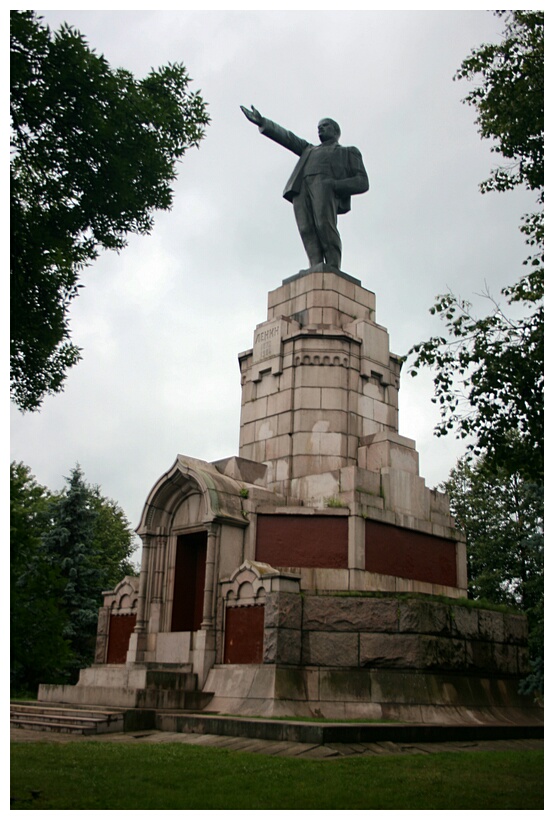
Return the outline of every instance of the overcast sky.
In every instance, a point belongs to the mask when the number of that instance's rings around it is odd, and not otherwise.
[[[461,102],[469,89],[466,82],[452,82],[455,71],[474,46],[501,39],[503,24],[488,11],[41,11],[52,29],[66,21],[78,28],[113,67],[125,67],[139,77],[167,62],[183,62],[208,104],[212,120],[199,150],[190,149],[180,165],[172,212],[158,214],[152,235],[132,238],[122,254],[104,253],[82,276],[84,286],[71,310],[72,338],[83,350],[83,360],[69,372],[64,393],[46,399],[40,412],[25,414],[11,408],[11,458],[28,463],[39,482],[58,490],[77,461],[88,479],[121,505],[135,527],[149,490],[179,453],[210,461],[238,454],[240,387],[237,353],[251,347],[254,326],[266,319],[267,293],[307,264],[290,205],[280,194],[296,160],[291,153],[261,136],[240,112],[239,104],[254,104],[262,113],[310,141],[317,141],[316,122],[326,115],[339,121],[343,143],[359,147],[371,180],[369,193],[354,198],[352,212],[338,220],[343,242],[343,269],[377,294],[376,322],[389,328],[392,352],[400,354],[442,328],[427,312],[436,295],[451,289],[484,310],[479,294],[487,286],[494,292],[521,276],[525,247],[518,230],[521,215],[533,207],[534,198],[522,192],[481,195],[477,187],[498,160],[476,131],[474,110]],[[445,479],[464,447],[453,438],[438,439],[432,435],[438,417],[433,405],[431,376],[410,377],[405,370],[400,389],[400,433],[417,441],[421,473],[432,488]]]

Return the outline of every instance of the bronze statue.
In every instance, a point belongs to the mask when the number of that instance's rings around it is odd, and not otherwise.
[[[322,266],[340,271],[342,246],[337,226],[337,215],[350,211],[352,195],[366,192],[370,186],[360,151],[354,147],[344,147],[339,144],[340,128],[334,120],[327,118],[321,120],[318,125],[319,146],[315,146],[261,115],[257,109],[240,106],[248,120],[258,125],[261,133],[295,153],[300,157],[283,193],[284,198],[292,202],[299,232],[310,263],[310,270],[321,270]]]

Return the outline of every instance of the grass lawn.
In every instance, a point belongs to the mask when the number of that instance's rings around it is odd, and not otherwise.
[[[541,751],[472,752],[334,759],[319,761],[277,757],[176,744],[66,743],[12,743],[12,809],[76,810],[183,809],[543,809],[543,755]]]

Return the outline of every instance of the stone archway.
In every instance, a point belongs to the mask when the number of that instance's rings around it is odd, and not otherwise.
[[[136,663],[175,664],[193,664],[196,672],[209,668],[215,657],[216,592],[222,541],[226,560],[237,566],[243,557],[243,532],[249,523],[243,512],[241,491],[244,483],[221,473],[213,464],[179,455],[172,468],[161,477],[148,496],[138,530],[143,543],[143,554],[136,628],[131,643],[130,659]]]

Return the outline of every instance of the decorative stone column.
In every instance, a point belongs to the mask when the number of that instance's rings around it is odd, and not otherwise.
[[[95,653],[94,664],[103,664],[106,662],[109,634],[109,619],[110,611],[108,607],[104,606],[99,608]]]
[[[203,608],[203,615],[201,625],[201,629],[206,630],[210,630],[214,628],[214,586],[217,546],[220,527],[213,523],[208,525],[207,530],[207,542],[206,565]]]
[[[158,527],[155,542],[155,548],[154,562],[155,566],[152,601],[160,604],[163,598],[162,592],[165,573],[165,566],[167,539],[167,535],[162,527]]]
[[[143,661],[146,648],[147,627],[146,608],[146,603],[148,579],[150,569],[149,564],[150,560],[152,536],[145,534],[140,536],[143,544],[137,608],[137,619],[135,628],[130,640],[129,648],[127,656],[127,663],[129,664]]]
[[[151,589],[151,599],[149,621],[149,631],[155,633],[159,632],[162,628],[163,606],[164,595],[163,594],[166,569],[166,557],[168,537],[164,527],[158,527],[156,531],[156,535],[153,539],[153,549],[151,549],[151,566],[152,570]]]

